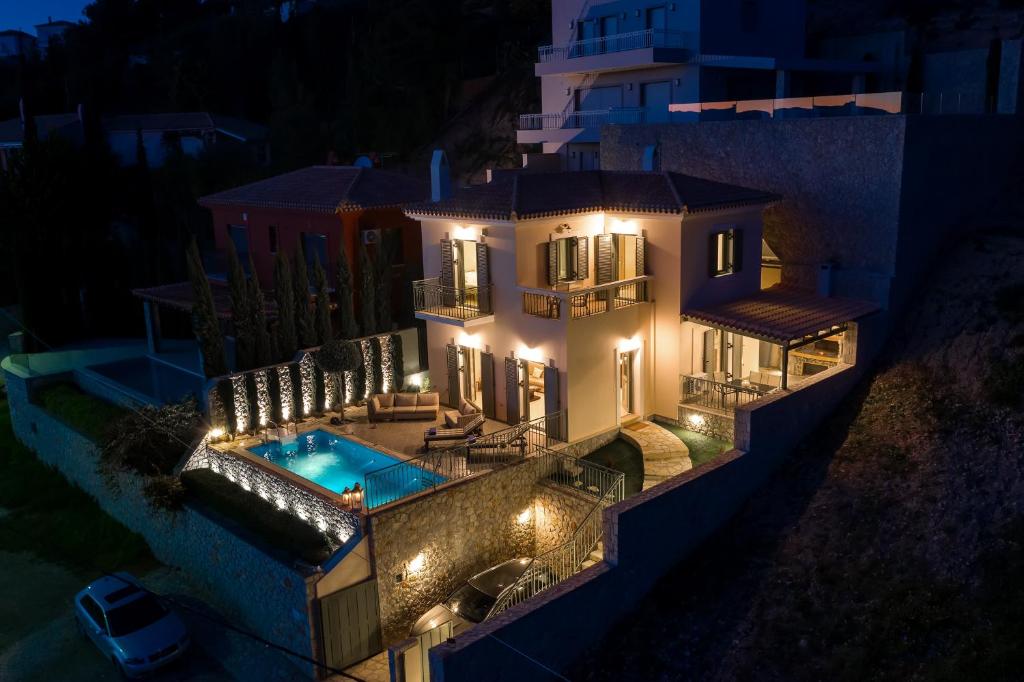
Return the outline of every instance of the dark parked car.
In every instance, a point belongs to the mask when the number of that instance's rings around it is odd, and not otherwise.
[[[452,622],[452,634],[457,635],[485,619],[494,605],[516,582],[530,566],[532,558],[516,558],[497,565],[475,575],[455,590],[441,603],[434,606],[417,620],[411,630],[411,636],[417,636],[436,628],[447,622]],[[541,570],[531,592],[538,592],[556,581],[551,571]]]
[[[179,658],[186,650],[190,642],[188,631],[180,617],[149,592],[132,576],[125,572],[99,578],[76,595],[74,605],[76,621],[80,629],[118,669],[125,676],[132,677],[155,670]]]

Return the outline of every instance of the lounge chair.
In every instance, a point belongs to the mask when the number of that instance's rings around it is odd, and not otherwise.
[[[523,422],[503,431],[489,436],[485,439],[479,439],[466,443],[470,452],[475,449],[488,449],[511,452],[514,448],[518,448],[521,456],[525,453],[528,444],[526,434],[531,426],[529,422]]]
[[[472,434],[481,432],[486,418],[482,414],[478,414],[473,420],[466,422],[461,428],[429,428],[424,431],[424,450],[429,449],[431,442],[446,441],[467,440]]]

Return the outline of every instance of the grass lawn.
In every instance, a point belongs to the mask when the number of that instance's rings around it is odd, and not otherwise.
[[[687,445],[692,463],[694,468],[715,458],[733,447],[731,443],[717,439],[673,425],[659,421],[658,424],[675,435]]]
[[[181,479],[191,497],[197,499],[221,515],[235,522],[269,545],[295,555],[310,564],[319,564],[329,557],[331,548],[325,536],[308,524],[277,508],[254,493],[248,492],[224,477],[209,470],[201,469],[183,473]]]
[[[624,484],[625,496],[628,497],[639,493],[642,489],[644,478],[643,456],[640,450],[620,437],[582,458],[615,470],[625,474]]]
[[[92,498],[68,482],[58,473],[44,464],[14,438],[7,401],[0,400],[0,509],[0,549],[12,552],[29,552],[40,558],[66,567],[88,579],[104,571],[127,570],[140,573],[158,565],[142,537],[132,532],[103,512]]]
[[[125,409],[86,393],[73,384],[61,383],[42,389],[36,395],[37,402],[44,409],[95,442],[102,443],[109,426],[125,415]]]

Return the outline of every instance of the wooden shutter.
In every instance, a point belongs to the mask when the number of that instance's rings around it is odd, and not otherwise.
[[[479,309],[482,313],[491,313],[491,300],[489,291],[486,287],[490,284],[489,273],[489,250],[487,245],[482,243],[476,243],[477,280],[479,289],[477,296],[477,300]]]
[[[555,415],[560,409],[559,373],[557,367],[544,366],[544,398],[547,436],[562,440],[560,416]]]
[[[709,277],[714,277],[718,275],[717,264],[717,247],[718,235],[721,233],[713,233],[709,236],[708,249],[708,271]]]
[[[596,235],[596,284],[603,284],[611,282],[616,279],[616,266],[614,254],[614,235],[606,234]]]
[[[547,256],[548,266],[548,283],[551,287],[558,283],[558,256],[557,241],[553,240],[549,240],[547,247],[548,251]]]
[[[642,276],[646,274],[646,238],[642,236],[638,236],[636,240],[636,259],[635,263],[637,276]]]
[[[741,271],[743,264],[743,230],[739,229],[735,229],[731,231],[732,253],[732,272],[737,272]]]
[[[492,353],[481,351],[481,376],[482,408],[486,417],[492,419],[496,419],[496,402],[494,369],[494,357]]]
[[[441,258],[440,281],[441,286],[452,288],[455,286],[454,281],[453,253],[453,240],[443,239],[440,241],[441,253]]]
[[[458,408],[461,394],[458,363],[459,349],[457,345],[448,344],[446,347],[446,354],[448,382],[448,405]]]
[[[505,359],[506,414],[506,422],[513,425],[519,423],[521,418],[520,406],[519,365],[519,360],[509,357]]]
[[[731,364],[731,379],[738,379],[742,378],[743,372],[742,368],[743,346],[743,337],[734,333],[730,335],[732,341]]]
[[[712,374],[715,370],[715,330],[706,330],[703,335],[703,373]]]
[[[575,273],[575,279],[579,280],[583,280],[587,278],[589,273],[589,239],[586,237],[578,237],[576,243],[577,269]]]

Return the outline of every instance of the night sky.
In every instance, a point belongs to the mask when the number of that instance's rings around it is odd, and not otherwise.
[[[31,34],[35,34],[34,25],[46,22],[49,16],[56,20],[61,19],[75,22],[82,19],[81,10],[92,0],[0,0],[0,30],[11,29],[20,29]]]

